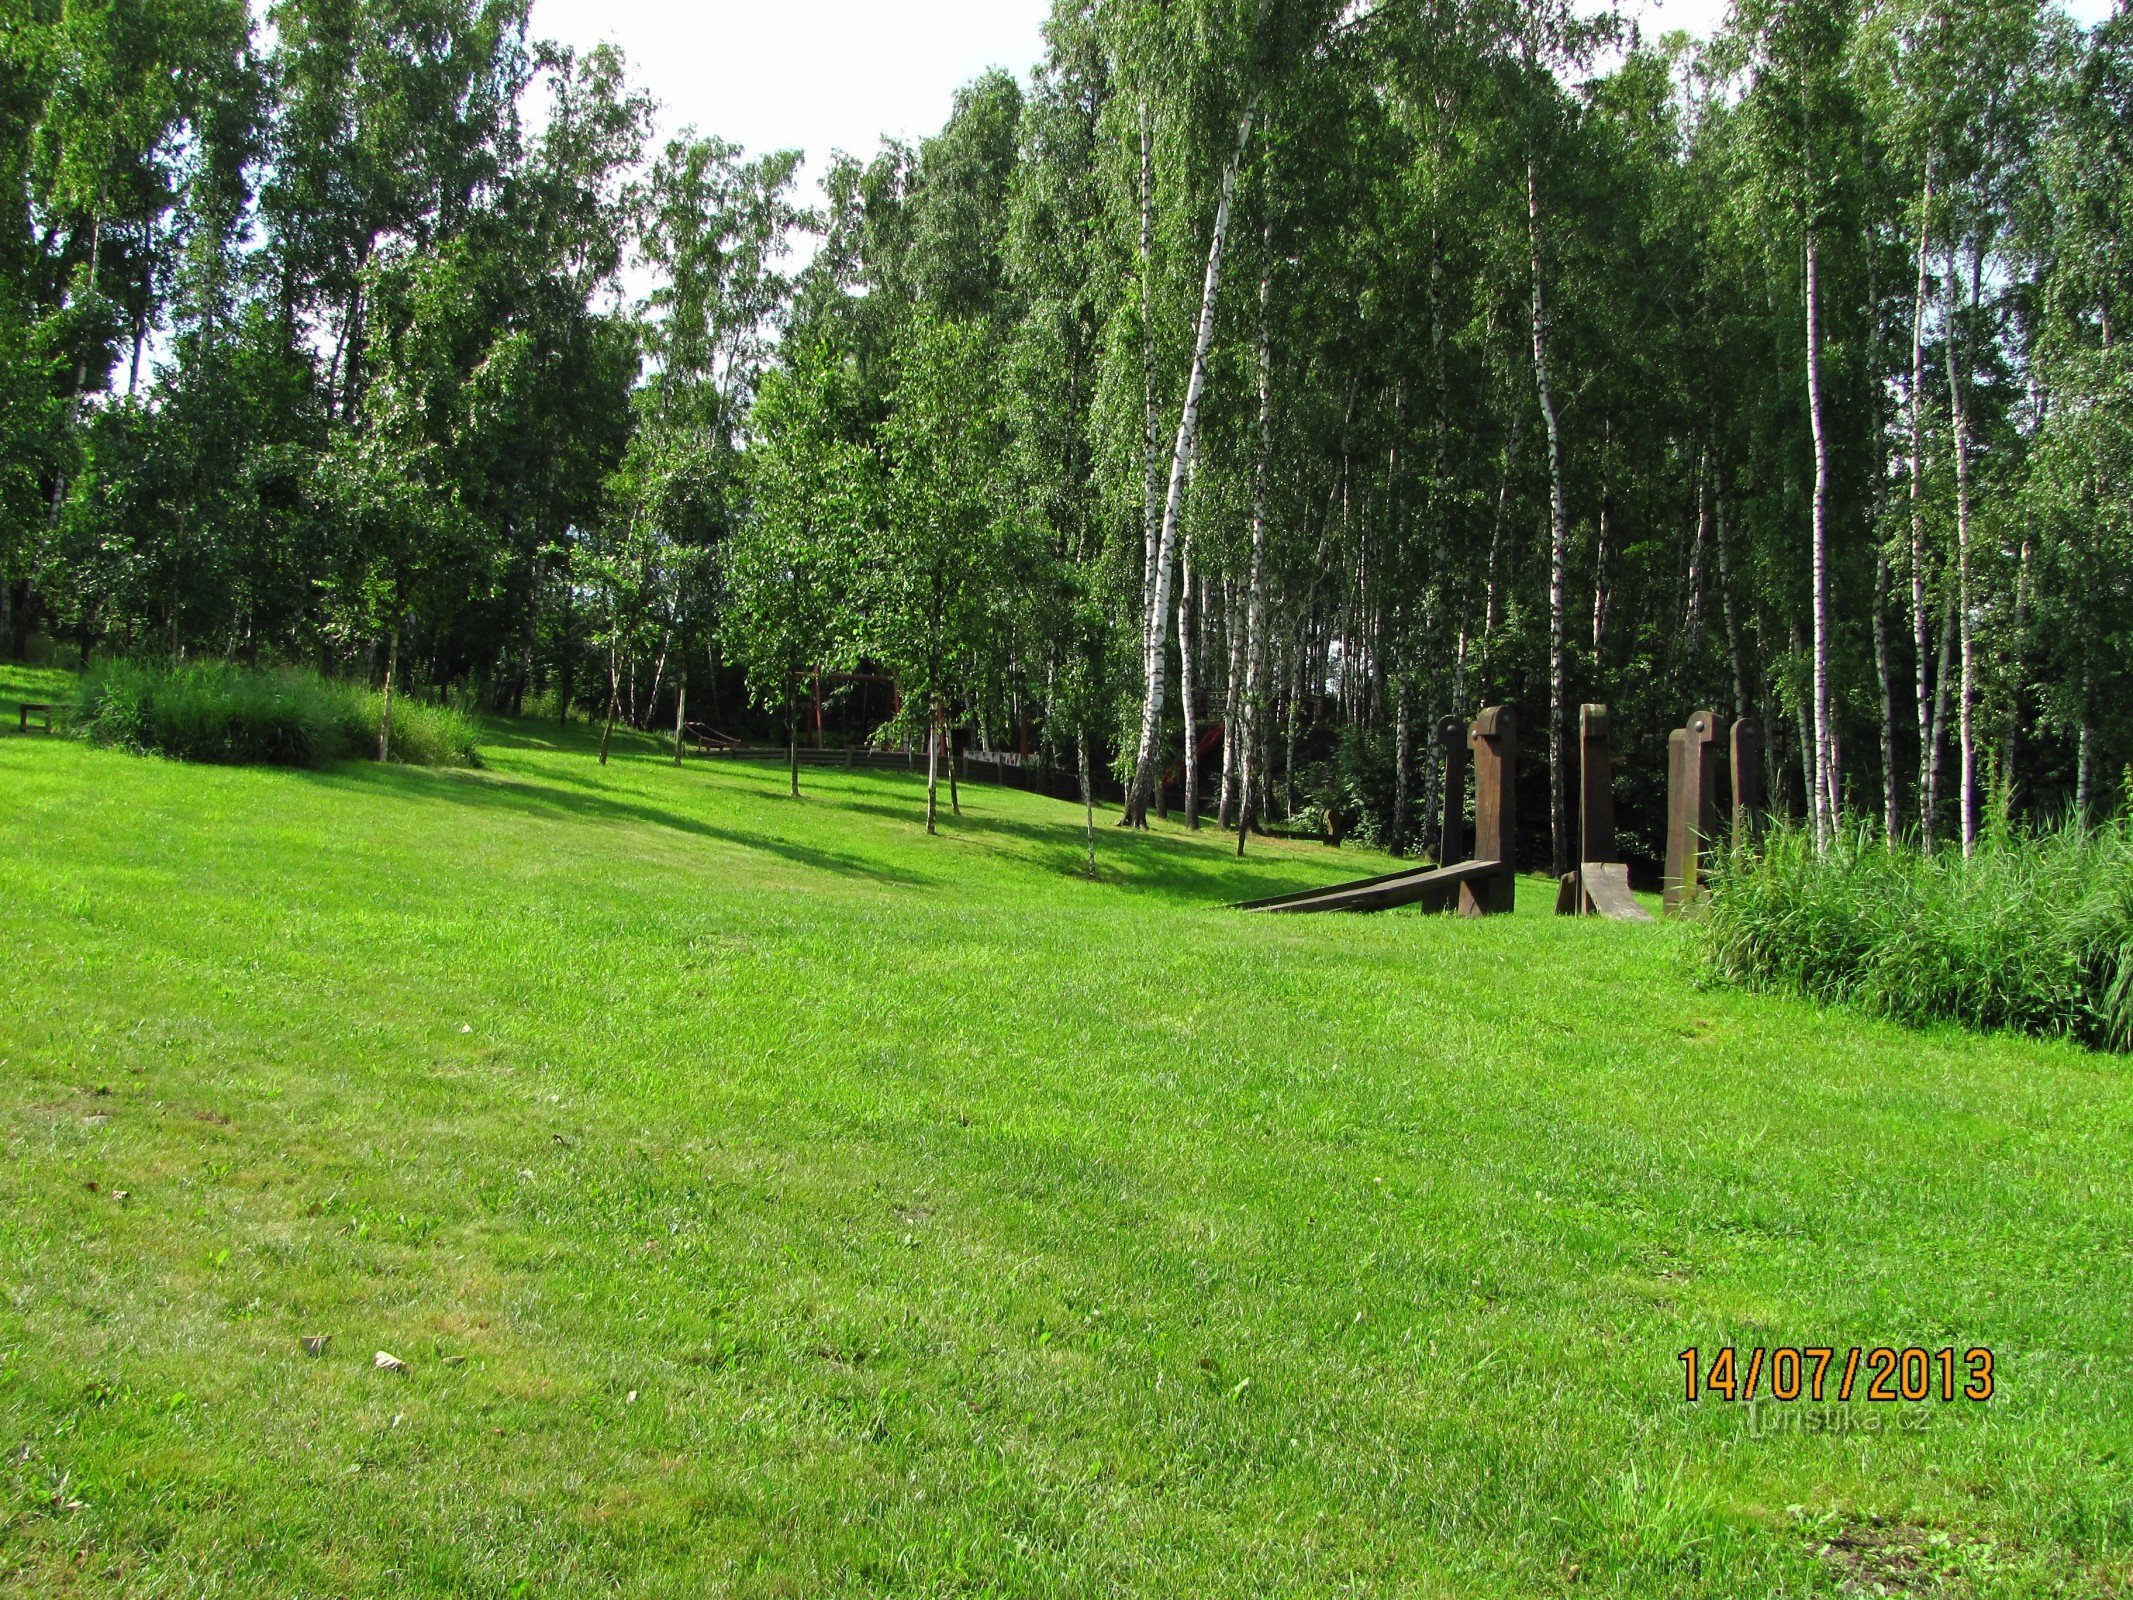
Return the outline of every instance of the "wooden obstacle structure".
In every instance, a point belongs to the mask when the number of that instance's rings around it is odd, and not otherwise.
[[[1587,704],[1580,710],[1579,866],[1562,879],[1557,909],[1563,915],[1594,915],[1616,921],[1651,921],[1651,915],[1632,893],[1627,863],[1621,860],[1615,833],[1609,711],[1605,705]]]
[[[1510,912],[1515,902],[1516,772],[1517,734],[1515,713],[1508,707],[1486,708],[1468,730],[1453,717],[1439,724],[1438,741],[1445,753],[1445,804],[1439,846],[1446,854],[1464,843],[1465,754],[1472,754],[1475,801],[1475,845],[1472,859],[1428,870],[1406,870],[1348,883],[1247,902],[1236,909],[1285,913],[1368,912],[1415,904],[1432,913],[1456,908],[1462,916],[1477,917]]]
[[[1667,841],[1663,902],[1669,915],[1684,915],[1704,893],[1706,852],[1724,844],[1720,791],[1722,774],[1730,779],[1731,834],[1737,844],[1753,839],[1763,810],[1762,768],[1764,741],[1760,723],[1747,717],[1735,722],[1726,741],[1726,760],[1721,760],[1719,717],[1711,710],[1698,710],[1685,727],[1671,734]]]

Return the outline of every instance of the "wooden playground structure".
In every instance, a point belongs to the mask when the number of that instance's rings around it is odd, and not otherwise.
[[[1443,807],[1437,830],[1439,864],[1247,902],[1235,909],[1280,913],[1371,912],[1411,905],[1473,917],[1507,914],[1515,908],[1517,722],[1511,707],[1485,708],[1470,726],[1453,716],[1438,722],[1435,741],[1443,760]],[[1671,916],[1686,913],[1703,891],[1706,853],[1723,845],[1722,805],[1729,802],[1735,838],[1748,836],[1762,808],[1762,731],[1753,718],[1734,722],[1726,744],[1730,763],[1721,762],[1717,713],[1701,709],[1671,735],[1663,905]],[[1647,923],[1652,915],[1636,897],[1616,839],[1609,708],[1588,703],[1580,711],[1577,867],[1560,879],[1557,913]],[[1464,838],[1470,757],[1475,836],[1470,853]]]

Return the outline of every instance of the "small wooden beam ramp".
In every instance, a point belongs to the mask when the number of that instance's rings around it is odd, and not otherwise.
[[[1400,872],[1243,903],[1233,909],[1284,913],[1371,912],[1418,904],[1428,912],[1452,909],[1463,886],[1494,880],[1502,871],[1496,861],[1468,861],[1444,868]]]
[[[1646,922],[1653,920],[1631,891],[1627,864],[1620,860],[1615,831],[1610,712],[1604,704],[1585,704],[1580,711],[1579,869],[1562,878],[1557,913],[1578,916],[1592,915],[1615,921]]]

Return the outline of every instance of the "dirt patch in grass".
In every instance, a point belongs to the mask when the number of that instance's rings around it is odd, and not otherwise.
[[[1932,1596],[1932,1600],[1986,1600],[2007,1594],[2066,1596],[2071,1600],[2120,1600],[2132,1593],[2126,1572],[2114,1574],[1946,1530],[1881,1518],[1842,1524],[1822,1534],[1815,1551],[1836,1581],[1838,1594],[1898,1600]]]

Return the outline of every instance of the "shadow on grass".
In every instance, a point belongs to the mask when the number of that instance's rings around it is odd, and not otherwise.
[[[526,814],[653,825],[780,857],[807,868],[898,887],[939,888],[945,880],[879,864],[850,854],[718,825],[620,796],[595,764],[599,727],[493,716],[484,720],[483,744],[491,754],[583,757],[585,768],[545,764],[530,776],[491,769],[478,781],[437,784],[401,769],[363,768],[361,781],[395,783],[401,793]],[[1387,871],[1375,858],[1299,871],[1295,861],[1261,855],[1235,859],[1232,842],[1125,831],[1116,826],[1117,809],[1098,807],[1098,882],[1206,909]],[[1080,804],[978,781],[963,786],[981,808],[988,797],[1012,793],[1060,807],[1058,823],[948,810],[943,792],[939,826],[949,834],[1012,845],[1035,869],[1086,883],[1087,850]],[[804,796],[827,807],[909,827],[923,824],[924,773],[878,768],[809,768],[802,771]],[[617,727],[610,760],[624,772],[649,767],[754,779],[742,791],[764,801],[782,801],[786,774],[782,763],[691,760],[674,769],[669,740]]]
[[[1291,863],[1248,855],[1240,862],[1227,849],[1208,843],[1119,829],[1115,811],[1098,813],[1097,854],[1100,877],[1127,888],[1152,892],[1171,899],[1212,908],[1388,870],[1373,861],[1355,863],[1354,869],[1329,878],[1319,873],[1299,874]],[[1037,865],[1060,874],[1086,881],[1086,832],[1078,804],[1061,801],[1075,813],[1056,825],[991,816],[968,810],[958,817],[942,806],[939,825],[946,833],[990,837],[1031,847]],[[923,822],[923,801],[909,808],[852,798],[839,798],[840,808],[903,823]],[[986,787],[977,792],[1007,792]]]
[[[652,805],[633,802],[601,790],[597,782],[573,776],[565,787],[551,781],[549,774],[528,778],[496,773],[456,775],[444,782],[420,770],[372,765],[304,775],[312,782],[348,790],[388,788],[401,798],[460,805],[468,808],[569,820],[653,826],[776,857],[807,869],[896,887],[926,889],[939,887],[940,880],[890,867],[841,852],[803,845],[769,835],[722,827]]]

